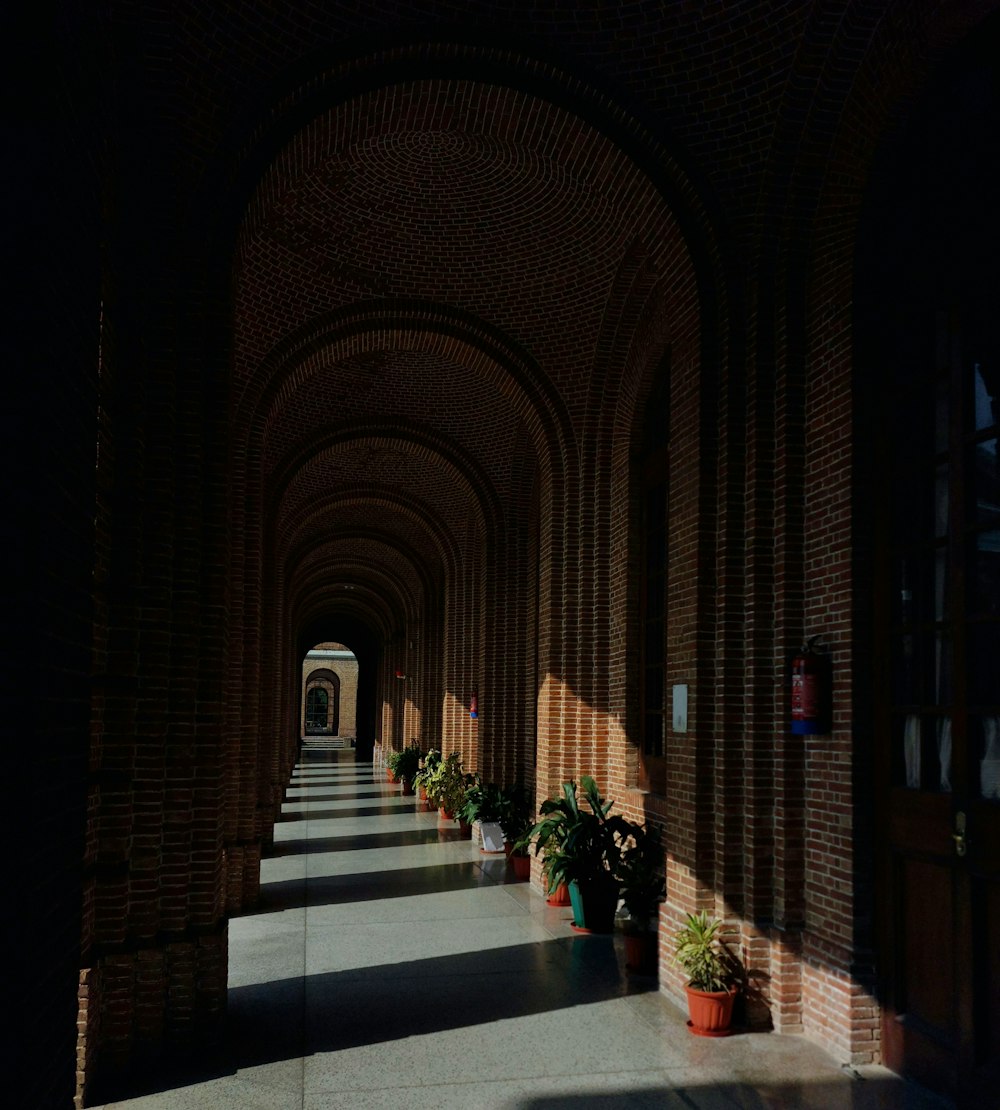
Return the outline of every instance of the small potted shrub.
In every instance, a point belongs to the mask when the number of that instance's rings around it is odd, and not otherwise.
[[[476,823],[491,823],[499,821],[502,792],[498,785],[490,783],[483,784],[480,775],[467,776],[468,782],[461,803],[456,811],[456,815],[463,830],[467,825],[470,829]]]
[[[503,830],[505,846],[515,877],[521,881],[530,878],[530,859],[527,848],[533,823],[533,804],[526,790],[520,783],[501,789],[497,819]]]
[[[391,754],[395,756],[393,771],[397,780],[403,784],[403,795],[412,795],[414,791],[414,779],[419,771],[421,756],[420,748],[414,742],[399,751]]]
[[[655,971],[657,947],[657,929],[660,904],[665,894],[665,881],[662,873],[664,854],[659,830],[629,822],[630,833],[627,845],[622,855],[618,873],[621,886],[621,897],[628,915],[623,927],[625,939],[626,965],[629,970],[650,974]]]
[[[432,810],[437,808],[435,803],[429,797],[427,787],[428,782],[434,770],[441,762],[441,753],[439,749],[430,749],[423,757],[420,768],[414,777],[414,787],[423,803],[426,810]]]
[[[442,817],[452,821],[463,801],[468,784],[468,776],[463,772],[460,752],[452,752],[439,763],[430,774],[426,786],[429,795],[437,806]]]
[[[684,925],[675,935],[674,963],[686,973],[689,981],[686,986],[690,1019],[687,1027],[695,1035],[714,1037],[727,1036],[730,1031],[733,1007],[740,975],[740,963],[724,944],[721,936],[722,922],[703,910],[695,914],[688,914]]]

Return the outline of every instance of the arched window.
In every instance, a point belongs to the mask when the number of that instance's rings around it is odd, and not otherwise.
[[[328,727],[329,696],[326,690],[319,686],[314,686],[307,692],[305,725],[307,732],[325,732]]]

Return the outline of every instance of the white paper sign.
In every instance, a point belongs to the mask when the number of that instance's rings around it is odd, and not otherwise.
[[[482,846],[484,851],[491,852],[504,852],[504,835],[501,826],[497,823],[483,823],[481,827]]]

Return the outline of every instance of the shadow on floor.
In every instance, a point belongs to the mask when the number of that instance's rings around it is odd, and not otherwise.
[[[484,1026],[498,1022],[657,990],[655,979],[628,977],[619,963],[612,937],[584,936],[549,940],[390,964],[378,964],[233,988],[229,992],[226,1037],[221,1047],[149,1067],[142,1076],[97,1089],[91,1102],[112,1102],[205,1082],[263,1064],[394,1041],[446,1030]]]
[[[452,1029],[477,1030],[501,1021],[549,1013],[557,1023],[570,1008],[656,990],[655,980],[628,980],[618,962],[620,958],[611,937],[573,937],[417,960],[340,970],[236,988],[230,991],[230,1015],[224,1044],[210,1054],[162,1064],[129,1083],[99,1091],[99,1099],[108,1102],[175,1090],[272,1063],[393,1042]],[[601,1091],[579,1090],[588,1080],[565,1079],[566,1093],[492,1098],[488,1105],[504,1110],[920,1110],[950,1110],[950,1103],[916,1087],[888,1077],[852,1079],[847,1072],[834,1078],[788,1079],[777,1067],[774,1078],[748,1082],[732,1077],[698,1083],[652,1082]],[[399,1088],[400,1105],[405,1105],[406,1088]],[[607,1061],[607,1072],[615,1073],[615,1061]],[[664,1073],[667,1067],[654,1064],[650,1070]]]
[[[505,861],[497,860],[484,867],[476,862],[463,862],[377,872],[316,876],[262,883],[259,902],[253,913],[267,913],[307,907],[314,908],[322,906],[430,895],[502,884],[506,879]]]
[[[440,842],[444,838],[435,827],[409,831],[364,833],[276,843],[266,851],[266,858],[280,858],[311,854],[348,851],[360,851],[377,848],[416,846]]]
[[[278,818],[278,824],[305,821],[316,821],[340,818],[360,818],[378,816],[392,816],[417,812],[417,804],[412,802],[375,806],[355,807],[294,813],[282,813]]]
[[[895,1079],[881,1078],[838,1081],[825,1080],[779,1081],[752,1085],[738,1082],[722,1082],[702,1085],[688,1084],[623,1089],[612,1092],[577,1093],[512,1100],[504,1104],[503,1110],[654,1110],[953,1110],[953,1104],[922,1088]]]
[[[353,784],[340,786],[324,783],[319,787],[309,786],[287,788],[284,799],[284,803],[298,803],[337,802],[347,799],[353,799],[359,802],[368,801],[386,796],[380,786],[360,788]]]

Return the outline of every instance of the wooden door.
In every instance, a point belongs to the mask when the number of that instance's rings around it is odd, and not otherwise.
[[[916,322],[883,398],[886,432],[879,467],[884,483],[880,514],[878,632],[877,785],[884,843],[878,871],[884,1057],[889,1067],[952,1095],[968,1108],[991,1105],[1000,1075],[1000,474],[998,470],[1000,371],[996,358],[995,323],[982,326],[953,310]]]

